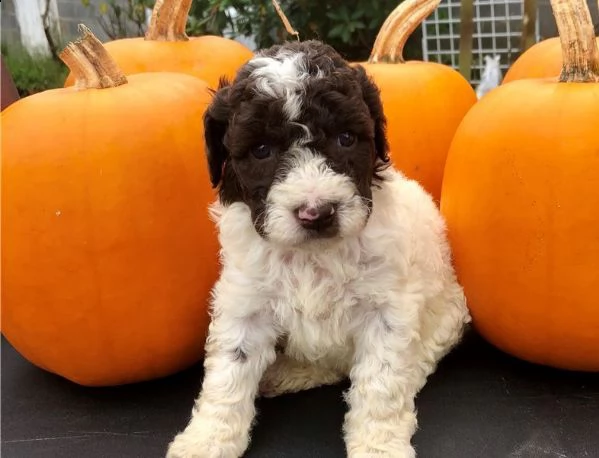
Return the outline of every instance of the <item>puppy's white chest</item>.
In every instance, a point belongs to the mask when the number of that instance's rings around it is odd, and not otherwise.
[[[275,318],[282,331],[287,335],[287,351],[294,356],[314,360],[337,358],[344,358],[351,349],[351,329],[359,299],[356,294],[355,286],[360,273],[358,263],[341,263],[331,257],[330,262],[320,259],[305,260],[301,259],[291,261],[283,268],[281,278],[274,284],[276,298],[274,310]]]

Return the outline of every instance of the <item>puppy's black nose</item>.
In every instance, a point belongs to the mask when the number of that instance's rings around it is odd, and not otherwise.
[[[332,203],[324,203],[317,205],[303,205],[296,210],[296,215],[300,223],[304,228],[318,230],[324,229],[330,227],[334,220],[336,212],[336,205]]]

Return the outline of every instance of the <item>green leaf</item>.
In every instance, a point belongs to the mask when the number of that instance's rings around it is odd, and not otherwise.
[[[345,22],[349,22],[350,20],[350,15],[346,5],[343,5],[338,11],[338,18],[345,21]]]
[[[372,19],[371,20],[368,25],[368,28],[371,29],[379,29],[382,24],[382,23],[379,18],[376,18],[376,17]]]
[[[364,16],[364,11],[360,8],[357,9],[353,12],[350,19],[355,20]]]
[[[347,43],[350,41],[351,35],[350,31],[347,27],[346,29],[344,29],[341,35],[342,40],[346,43]]]
[[[345,31],[346,25],[344,24],[338,24],[329,30],[328,37],[333,38],[337,37],[341,37],[342,35]]]

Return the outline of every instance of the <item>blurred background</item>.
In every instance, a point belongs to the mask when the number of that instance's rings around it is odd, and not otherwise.
[[[2,59],[9,69],[21,96],[61,86],[67,70],[57,56],[64,45],[77,36],[77,24],[84,23],[103,41],[126,37],[143,36],[155,0],[2,0],[1,4],[1,31]],[[404,51],[405,59],[420,59],[440,62],[455,67],[474,85],[478,84],[484,65],[484,56],[500,56],[500,67],[503,73],[522,51],[539,40],[558,35],[548,0],[443,0],[437,10],[413,33]],[[396,0],[280,0],[281,6],[302,39],[318,38],[332,45],[348,59],[355,61],[366,60],[379,29],[388,14],[401,2]],[[187,26],[188,35],[216,34],[223,35],[242,42],[253,49],[266,47],[289,38],[270,0],[194,0]],[[460,55],[460,37],[469,34],[472,45],[467,55]],[[595,26],[599,33],[599,17],[596,0],[589,0]],[[462,27],[464,7],[472,11],[471,27]]]

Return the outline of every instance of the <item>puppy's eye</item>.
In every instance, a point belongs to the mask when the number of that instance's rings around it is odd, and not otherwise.
[[[348,147],[352,146],[355,142],[355,137],[352,133],[346,132],[340,134],[339,135],[337,139],[337,143],[342,147]]]
[[[251,152],[253,156],[254,156],[258,159],[263,159],[271,155],[271,149],[269,145],[262,144],[252,148]]]

